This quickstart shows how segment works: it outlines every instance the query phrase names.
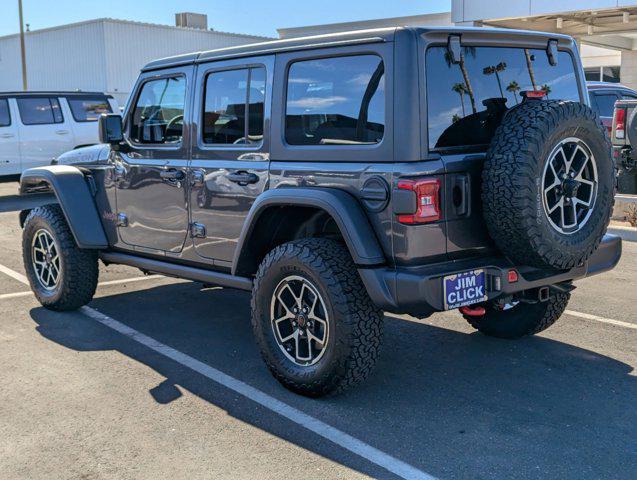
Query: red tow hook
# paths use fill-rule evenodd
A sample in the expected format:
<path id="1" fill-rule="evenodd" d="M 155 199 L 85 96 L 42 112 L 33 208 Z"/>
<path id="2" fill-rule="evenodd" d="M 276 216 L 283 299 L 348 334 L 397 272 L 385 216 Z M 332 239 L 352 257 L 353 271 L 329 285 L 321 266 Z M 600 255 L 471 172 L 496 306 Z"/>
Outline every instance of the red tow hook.
<path id="1" fill-rule="evenodd" d="M 485 315 L 486 311 L 484 307 L 480 306 L 466 306 L 458 308 L 461 314 L 473 317 L 480 317 Z"/>

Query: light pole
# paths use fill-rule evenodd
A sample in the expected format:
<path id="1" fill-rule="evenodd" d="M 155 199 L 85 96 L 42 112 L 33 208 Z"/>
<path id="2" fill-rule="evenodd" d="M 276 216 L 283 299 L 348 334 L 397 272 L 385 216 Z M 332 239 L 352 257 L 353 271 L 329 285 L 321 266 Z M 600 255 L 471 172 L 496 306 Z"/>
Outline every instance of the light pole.
<path id="1" fill-rule="evenodd" d="M 22 76 L 23 90 L 25 91 L 28 89 L 27 76 L 26 55 L 25 50 L 25 39 L 24 32 L 22 0 L 18 0 L 19 11 L 20 31 L 21 62 L 22 64 Z"/>

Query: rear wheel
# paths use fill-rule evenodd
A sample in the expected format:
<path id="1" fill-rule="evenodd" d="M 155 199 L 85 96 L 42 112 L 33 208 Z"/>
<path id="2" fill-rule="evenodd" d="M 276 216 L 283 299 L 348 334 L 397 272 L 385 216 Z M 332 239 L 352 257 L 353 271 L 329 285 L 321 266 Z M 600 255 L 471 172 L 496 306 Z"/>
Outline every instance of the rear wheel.
<path id="1" fill-rule="evenodd" d="M 265 362 L 272 373 L 286 388 L 303 395 L 317 397 L 343 390 L 367 378 L 374 366 L 378 356 L 381 338 L 382 314 L 371 302 L 350 256 L 345 247 L 335 241 L 323 239 L 306 239 L 285 244 L 276 248 L 266 256 L 259 268 L 254 283 L 252 301 L 252 325 Z"/>
<path id="2" fill-rule="evenodd" d="M 22 245 L 24 266 L 32 289 L 39 302 L 48 309 L 59 311 L 75 310 L 91 301 L 96 289 L 98 278 L 98 259 L 95 251 L 81 249 L 77 246 L 61 209 L 56 205 L 49 205 L 33 209 L 25 220 Z"/>
<path id="3" fill-rule="evenodd" d="M 492 302 L 485 306 L 486 312 L 481 316 L 462 315 L 475 329 L 486 335 L 506 339 L 515 339 L 536 334 L 548 328 L 558 320 L 565 310 L 570 297 L 569 293 L 558 293 L 549 297 L 548 301 L 531 304 L 527 303 L 513 302 L 509 304 L 502 305 Z"/>

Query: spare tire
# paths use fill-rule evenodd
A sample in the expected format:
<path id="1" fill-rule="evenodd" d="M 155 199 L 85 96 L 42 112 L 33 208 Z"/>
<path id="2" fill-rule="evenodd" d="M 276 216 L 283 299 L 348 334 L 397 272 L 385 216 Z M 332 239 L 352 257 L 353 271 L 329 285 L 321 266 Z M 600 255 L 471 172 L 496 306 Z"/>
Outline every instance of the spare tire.
<path id="1" fill-rule="evenodd" d="M 483 174 L 482 194 L 484 215 L 489 232 L 499 249 L 515 263 L 545 268 L 569 269 L 587 260 L 597 248 L 608 226 L 614 202 L 614 166 L 611 156 L 611 145 L 599 118 L 589 107 L 581 103 L 528 99 L 507 112 L 496 132 L 487 153 Z"/>

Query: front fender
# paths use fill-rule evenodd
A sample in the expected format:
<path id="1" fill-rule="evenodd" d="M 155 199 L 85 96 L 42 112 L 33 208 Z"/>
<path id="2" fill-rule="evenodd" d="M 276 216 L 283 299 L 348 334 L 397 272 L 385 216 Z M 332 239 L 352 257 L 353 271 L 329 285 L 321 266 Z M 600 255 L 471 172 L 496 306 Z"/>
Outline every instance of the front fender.
<path id="1" fill-rule="evenodd" d="M 78 246 L 85 249 L 103 249 L 108 247 L 108 242 L 96 207 L 94 198 L 84 173 L 76 167 L 65 165 L 40 167 L 24 170 L 20 180 L 20 194 L 26 196 L 33 193 L 53 192 L 56 197 Z"/>
<path id="2" fill-rule="evenodd" d="M 237 272 L 243 257 L 250 252 L 244 252 L 244 248 L 248 243 L 262 214 L 269 208 L 275 206 L 296 206 L 313 207 L 323 210 L 333 218 L 343 237 L 355 264 L 359 266 L 371 266 L 384 264 L 386 260 L 380 245 L 372 228 L 358 201 L 351 195 L 343 190 L 317 187 L 309 188 L 285 188 L 269 190 L 259 196 L 250 209 L 240 236 L 232 268 L 233 275 Z"/>

